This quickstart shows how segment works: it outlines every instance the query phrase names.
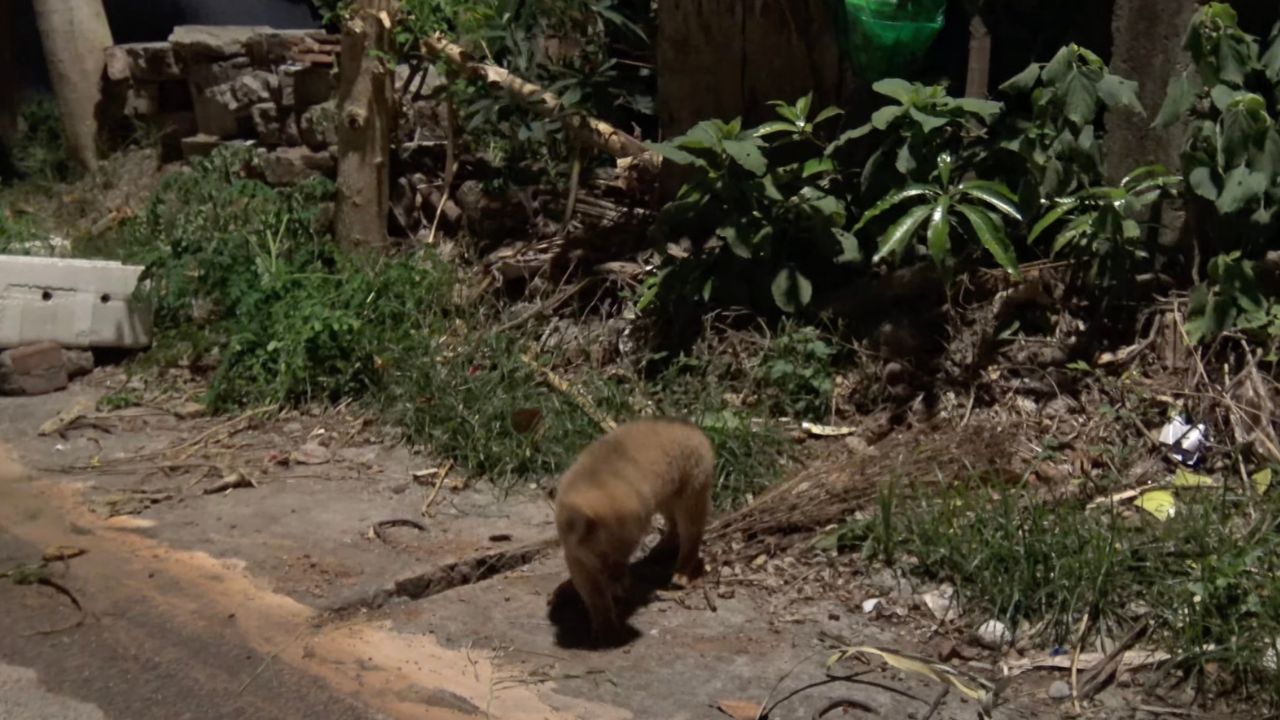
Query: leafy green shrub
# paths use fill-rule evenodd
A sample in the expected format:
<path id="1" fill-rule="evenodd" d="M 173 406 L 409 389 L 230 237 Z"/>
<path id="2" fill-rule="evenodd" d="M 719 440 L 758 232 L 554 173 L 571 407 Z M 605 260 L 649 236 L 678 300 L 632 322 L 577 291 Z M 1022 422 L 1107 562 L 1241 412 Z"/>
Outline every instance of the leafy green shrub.
<path id="1" fill-rule="evenodd" d="M 855 233 L 884 214 L 902 205 L 911 206 L 881 236 L 873 263 L 889 257 L 898 260 L 910 249 L 921 228 L 925 228 L 925 251 L 940 268 L 949 268 L 965 250 L 954 247 L 951 228 L 963 220 L 968 230 L 966 237 L 979 243 L 1000 266 L 1013 273 L 1018 273 L 1016 252 L 1006 233 L 1004 216 L 1016 222 L 1022 221 L 1014 194 L 1000 183 L 975 179 L 954 181 L 951 155 L 944 153 L 938 157 L 936 174 L 928 184 L 914 183 L 899 191 L 892 192 L 868 211 L 854 229 Z"/>
<path id="2" fill-rule="evenodd" d="M 464 300 L 457 271 L 430 252 L 374 260 L 347 256 L 331 241 L 324 209 L 332 197 L 332 183 L 317 181 L 282 190 L 256 180 L 255 157 L 249 149 L 223 148 L 165 181 L 142 214 L 125 225 L 121 241 L 125 258 L 144 263 L 158 330 L 153 362 L 183 361 L 211 369 L 207 401 L 219 411 L 265 404 L 297 405 L 351 398 L 375 405 L 412 440 L 503 486 L 540 479 L 563 469 L 576 453 L 600 432 L 598 424 L 565 394 L 548 386 L 523 355 L 533 349 L 532 337 L 490 331 L 495 310 L 487 301 Z M 722 457 L 719 503 L 730 506 L 773 477 L 781 457 L 781 441 L 740 414 L 737 424 L 722 422 L 726 401 L 718 394 L 707 395 L 705 378 L 673 370 L 649 387 L 663 412 L 706 420 Z M 587 375 L 576 379 L 579 390 L 611 416 L 623 419 L 634 413 L 637 388 L 618 381 Z M 541 419 L 536 428 L 521 427 L 515 416 L 522 410 L 535 410 Z M 557 359 L 548 353 L 533 354 L 533 363 L 551 367 Z"/>
<path id="3" fill-rule="evenodd" d="M 1275 297 L 1266 295 L 1256 282 L 1253 265 L 1275 244 L 1280 224 L 1274 212 L 1280 200 L 1280 115 L 1275 104 L 1280 87 L 1280 25 L 1273 31 L 1266 52 L 1262 52 L 1256 39 L 1239 29 L 1236 13 L 1227 3 L 1208 3 L 1194 15 L 1184 45 L 1194 63 L 1195 77 L 1188 70 L 1171 81 L 1166 101 L 1155 124 L 1165 128 L 1186 117 L 1190 123 L 1181 159 L 1189 198 L 1204 220 L 1197 224 L 1209 278 L 1194 289 L 1188 330 L 1193 341 L 1210 340 L 1227 331 L 1240 330 L 1271 343 L 1280 339 L 1274 331 L 1280 308 Z"/>
<path id="4" fill-rule="evenodd" d="M 372 272 L 335 253 L 321 212 L 332 193 L 331 184 L 318 180 L 285 190 L 273 189 L 244 172 L 254 161 L 249 151 L 232 149 L 197 161 L 192 169 L 166 180 L 140 218 L 127 226 L 125 242 L 134 258 L 146 263 L 157 326 L 165 337 L 177 339 L 194 362 L 214 354 L 217 366 L 210 384 L 210 401 L 217 409 L 256 403 L 296 403 L 359 395 L 378 382 L 375 355 L 395 325 L 409 322 L 414 298 L 404 297 L 404 288 L 422 288 L 422 282 L 406 282 L 411 266 L 401 261 Z"/>
<path id="5" fill-rule="evenodd" d="M 815 132 L 818 126 L 835 117 L 838 111 L 824 110 L 811 118 L 811 96 L 792 105 L 774 103 L 780 120 L 744 131 L 740 121 L 705 120 L 685 134 L 665 143 L 653 143 L 649 146 L 668 161 L 691 168 L 696 175 L 662 211 L 656 230 L 658 237 L 690 240 L 689 260 L 676 263 L 680 271 L 663 276 L 676 295 L 766 308 L 761 296 L 767 287 L 773 306 L 794 313 L 810 303 L 814 293 L 813 278 L 835 263 L 855 261 L 862 257 L 856 243 L 844 227 L 847 221 L 846 204 L 831 193 L 839 180 L 838 171 Z"/>
<path id="6" fill-rule="evenodd" d="M 837 348 L 814 327 L 788 325 L 768 343 L 754 375 L 757 391 L 763 398 L 763 406 L 772 414 L 782 414 L 820 420 L 831 414 L 834 386 L 834 372 L 832 364 Z"/>
<path id="7" fill-rule="evenodd" d="M 1016 111 L 1006 113 L 996 133 L 1000 148 L 1014 155 L 1001 157 L 1001 161 L 1025 165 L 1027 184 L 1019 195 L 1034 201 L 1063 197 L 1100 184 L 1104 176 L 1103 146 L 1101 140 L 1103 110 L 1124 110 L 1140 115 L 1145 112 L 1137 97 L 1137 83 L 1113 74 L 1095 53 L 1073 44 L 1062 48 L 1047 64 L 1034 63 L 999 88 L 1016 106 Z"/>
<path id="8" fill-rule="evenodd" d="M 1117 187 L 1102 186 L 1086 188 L 1072 195 L 1052 200 L 1052 208 L 1033 226 L 1027 242 L 1034 243 L 1051 228 L 1057 228 L 1051 248 L 1052 256 L 1062 255 L 1089 264 L 1091 280 L 1108 283 L 1121 281 L 1151 263 L 1155 250 L 1149 233 L 1144 233 L 1141 224 L 1152 204 L 1166 197 L 1170 188 L 1182 182 L 1182 177 L 1164 174 L 1164 167 L 1150 166 L 1137 170 L 1125 177 Z"/>
<path id="9" fill-rule="evenodd" d="M 21 109 L 20 120 L 21 132 L 6 149 L 10 164 L 16 175 L 13 179 L 43 182 L 57 182 L 65 180 L 71 176 L 72 167 L 64 139 L 59 112 L 53 98 L 46 96 L 38 96 L 25 104 Z M 6 179 L 0 174 L 0 180 Z"/>

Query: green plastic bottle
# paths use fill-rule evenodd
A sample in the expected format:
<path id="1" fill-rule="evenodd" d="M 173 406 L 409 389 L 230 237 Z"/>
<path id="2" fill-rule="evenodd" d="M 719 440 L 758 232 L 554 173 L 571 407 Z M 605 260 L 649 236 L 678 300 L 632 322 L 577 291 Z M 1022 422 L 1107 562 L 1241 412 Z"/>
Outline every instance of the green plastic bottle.
<path id="1" fill-rule="evenodd" d="M 833 0 L 837 4 L 838 36 L 842 51 L 855 65 L 863 79 L 873 81 L 892 76 L 900 76 L 924 55 L 936 38 L 944 23 L 946 0 Z"/>

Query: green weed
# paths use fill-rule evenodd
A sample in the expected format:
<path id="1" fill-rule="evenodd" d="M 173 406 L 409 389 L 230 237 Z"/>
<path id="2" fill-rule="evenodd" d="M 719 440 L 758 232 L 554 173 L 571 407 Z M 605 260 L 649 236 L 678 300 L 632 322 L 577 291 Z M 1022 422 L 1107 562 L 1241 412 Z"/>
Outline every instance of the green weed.
<path id="1" fill-rule="evenodd" d="M 935 486 L 916 493 L 883 489 L 878 509 L 871 516 L 845 526 L 839 544 L 931 580 L 953 582 L 958 589 L 963 607 L 976 619 L 999 618 L 1014 628 L 1046 623 L 1039 644 L 1074 647 L 1082 620 L 1087 616 L 1094 631 L 1116 638 L 1141 621 L 1150 623 L 1154 636 L 1174 657 L 1172 667 L 1205 690 L 1233 690 L 1260 693 L 1274 703 L 1280 700 L 1275 664 L 1275 644 L 1280 632 L 1280 500 L 1274 494 L 1251 506 L 1248 498 L 1218 489 L 1180 493 L 1177 514 L 1164 523 L 1133 509 L 1098 508 L 1087 511 L 1082 501 L 1046 498 L 1026 488 L 986 484 L 979 479 L 940 491 Z"/>

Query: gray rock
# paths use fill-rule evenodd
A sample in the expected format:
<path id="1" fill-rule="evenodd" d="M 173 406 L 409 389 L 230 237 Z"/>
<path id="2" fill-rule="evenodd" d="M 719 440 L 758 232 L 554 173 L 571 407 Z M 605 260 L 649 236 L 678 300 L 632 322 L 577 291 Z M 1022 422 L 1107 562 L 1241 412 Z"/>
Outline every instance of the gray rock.
<path id="1" fill-rule="evenodd" d="M 255 26 L 221 26 L 185 25 L 176 27 L 169 37 L 169 41 L 178 56 L 186 58 L 223 58 L 246 54 L 249 41 L 256 35 L 272 31 L 269 27 Z"/>
<path id="2" fill-rule="evenodd" d="M 1055 700 L 1064 700 L 1071 697 L 1071 687 L 1066 681 L 1059 680 L 1053 682 L 1048 689 L 1047 693 L 1049 698 Z"/>

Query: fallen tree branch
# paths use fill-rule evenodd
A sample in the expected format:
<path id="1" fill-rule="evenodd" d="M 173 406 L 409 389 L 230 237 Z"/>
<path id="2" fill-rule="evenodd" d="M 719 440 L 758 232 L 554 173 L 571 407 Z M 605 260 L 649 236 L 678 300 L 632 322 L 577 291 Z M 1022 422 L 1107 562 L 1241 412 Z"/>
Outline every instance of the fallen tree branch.
<path id="1" fill-rule="evenodd" d="M 536 84 L 523 79 L 498 66 L 473 60 L 462 47 L 449 41 L 440 34 L 423 40 L 423 50 L 430 56 L 447 61 L 465 75 L 500 88 L 516 100 L 545 117 L 562 120 L 569 131 L 594 148 L 618 158 L 645 157 L 656 166 L 658 160 L 638 139 L 602 120 L 581 114 L 568 112 L 559 96 Z"/>

